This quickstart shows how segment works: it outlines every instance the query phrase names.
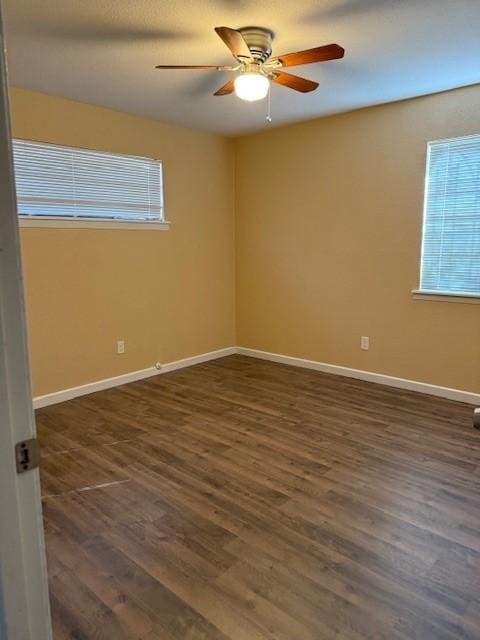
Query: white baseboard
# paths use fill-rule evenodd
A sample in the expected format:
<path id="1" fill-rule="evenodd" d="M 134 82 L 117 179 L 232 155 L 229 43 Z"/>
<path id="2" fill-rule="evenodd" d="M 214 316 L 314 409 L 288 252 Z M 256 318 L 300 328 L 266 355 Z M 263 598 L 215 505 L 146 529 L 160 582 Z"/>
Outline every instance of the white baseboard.
<path id="1" fill-rule="evenodd" d="M 179 369 L 210 361 L 216 359 L 236 354 L 238 349 L 235 347 L 229 347 L 218 350 L 194 356 L 164 364 L 162 364 L 161 371 L 156 373 L 167 373 Z"/>
<path id="2" fill-rule="evenodd" d="M 236 347 L 230 347 L 214 351 L 163 364 L 159 370 L 154 366 L 140 370 L 66 389 L 57 392 L 35 397 L 33 403 L 35 409 L 55 404 L 81 396 L 144 379 L 157 375 L 170 372 L 187 367 L 234 354 L 237 352 Z"/>
<path id="3" fill-rule="evenodd" d="M 396 377 L 373 372 L 324 363 L 315 361 L 242 347 L 237 347 L 236 352 L 238 354 L 294 366 L 311 369 L 323 372 L 367 381 L 389 386 L 441 397 L 448 399 L 480 406 L 480 394 Z"/>
<path id="4" fill-rule="evenodd" d="M 237 354 L 280 363 L 367 381 L 389 386 L 441 397 L 448 399 L 480 406 L 480 394 L 391 376 L 378 373 L 335 365 L 243 347 L 230 347 L 163 364 L 160 369 L 152 367 L 89 383 L 33 398 L 34 407 L 39 408 L 59 403 L 73 398 L 133 382 L 227 356 Z"/>

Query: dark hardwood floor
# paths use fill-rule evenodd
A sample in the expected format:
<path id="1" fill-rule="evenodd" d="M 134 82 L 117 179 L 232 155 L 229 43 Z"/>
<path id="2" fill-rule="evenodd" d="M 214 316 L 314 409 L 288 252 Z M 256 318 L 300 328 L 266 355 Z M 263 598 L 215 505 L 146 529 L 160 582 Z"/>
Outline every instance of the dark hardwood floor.
<path id="1" fill-rule="evenodd" d="M 472 407 L 432 397 L 239 356 L 233 356 L 39 410 L 37 419 L 42 448 L 42 488 L 55 640 L 380 640 L 427 640 L 480 639 L 480 432 L 472 430 Z"/>

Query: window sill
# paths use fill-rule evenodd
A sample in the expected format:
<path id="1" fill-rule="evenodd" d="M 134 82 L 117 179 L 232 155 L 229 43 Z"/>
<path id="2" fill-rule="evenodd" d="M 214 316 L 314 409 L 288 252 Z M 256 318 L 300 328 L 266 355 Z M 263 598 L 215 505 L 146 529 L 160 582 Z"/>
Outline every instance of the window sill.
<path id="1" fill-rule="evenodd" d="M 19 216 L 19 226 L 22 228 L 52 228 L 75 229 L 100 229 L 147 230 L 169 230 L 170 226 L 170 222 L 166 221 L 150 221 L 114 220 L 80 219 L 63 218 L 55 217 L 36 218 L 25 216 Z"/>
<path id="2" fill-rule="evenodd" d="M 471 304 L 480 304 L 480 295 L 470 294 L 460 294 L 450 293 L 432 292 L 417 290 L 412 290 L 413 299 L 423 300 L 449 302 Z"/>

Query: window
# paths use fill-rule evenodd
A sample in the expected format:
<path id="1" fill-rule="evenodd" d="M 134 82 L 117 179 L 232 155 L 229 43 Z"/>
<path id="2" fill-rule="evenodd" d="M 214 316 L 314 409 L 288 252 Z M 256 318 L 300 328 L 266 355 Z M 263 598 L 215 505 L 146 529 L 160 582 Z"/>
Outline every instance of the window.
<path id="1" fill-rule="evenodd" d="M 466 137 L 432 142 L 428 143 L 421 266 L 420 293 L 432 293 L 465 296 L 480 296 L 480 134 Z"/>
<path id="2" fill-rule="evenodd" d="M 89 221 L 94 225 L 105 221 L 117 223 L 153 223 L 163 222 L 163 199 L 162 166 L 159 161 L 148 158 L 115 154 L 20 140 L 13 140 L 13 149 L 18 212 L 22 219 L 41 221 L 70 221 L 70 226 L 83 222 Z"/>

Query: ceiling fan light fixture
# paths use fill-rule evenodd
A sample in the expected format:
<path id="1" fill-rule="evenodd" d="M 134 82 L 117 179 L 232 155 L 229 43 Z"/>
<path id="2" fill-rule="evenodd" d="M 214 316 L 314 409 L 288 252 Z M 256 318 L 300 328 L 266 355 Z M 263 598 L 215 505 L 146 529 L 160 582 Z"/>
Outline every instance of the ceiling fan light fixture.
<path id="1" fill-rule="evenodd" d="M 229 80 L 215 92 L 213 96 L 226 96 L 235 93 L 240 99 L 251 102 L 261 100 L 268 96 L 271 82 L 305 94 L 317 89 L 320 83 L 285 72 L 282 68 L 341 59 L 344 55 L 344 48 L 337 44 L 329 44 L 272 57 L 272 43 L 274 36 L 272 30 L 259 26 L 249 26 L 238 29 L 222 26 L 215 27 L 215 31 L 230 51 L 235 59 L 235 66 L 225 65 L 157 65 L 156 69 L 197 69 L 235 72 L 240 70 L 240 75 Z"/>
<path id="2" fill-rule="evenodd" d="M 263 99 L 267 96 L 269 88 L 269 79 L 264 75 L 256 71 L 246 71 L 235 78 L 234 85 L 235 93 L 237 97 L 243 100 L 251 102 Z"/>

